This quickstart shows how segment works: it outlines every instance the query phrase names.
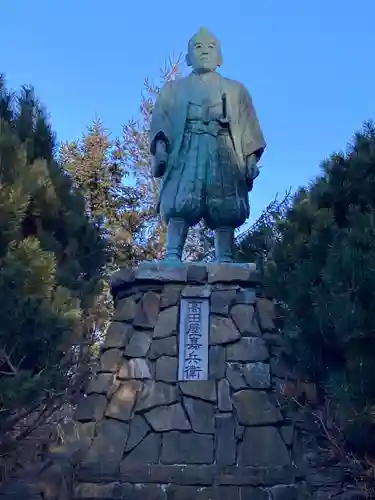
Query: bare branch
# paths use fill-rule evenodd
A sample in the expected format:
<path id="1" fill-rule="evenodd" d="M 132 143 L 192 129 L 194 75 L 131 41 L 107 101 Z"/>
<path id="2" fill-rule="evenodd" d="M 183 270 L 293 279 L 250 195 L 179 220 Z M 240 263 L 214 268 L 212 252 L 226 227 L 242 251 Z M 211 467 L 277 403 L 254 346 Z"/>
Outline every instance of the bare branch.
<path id="1" fill-rule="evenodd" d="M 10 358 L 11 354 L 7 354 L 5 350 L 6 349 L 1 349 L 0 352 L 0 363 L 2 366 L 5 362 L 7 364 L 10 370 L 10 372 L 11 373 L 2 371 L 1 374 L 6 375 L 16 376 L 19 372 L 19 367 L 24 359 L 25 358 L 22 358 L 17 367 L 13 364 Z M 15 346 L 14 346 L 11 352 L 14 350 Z"/>

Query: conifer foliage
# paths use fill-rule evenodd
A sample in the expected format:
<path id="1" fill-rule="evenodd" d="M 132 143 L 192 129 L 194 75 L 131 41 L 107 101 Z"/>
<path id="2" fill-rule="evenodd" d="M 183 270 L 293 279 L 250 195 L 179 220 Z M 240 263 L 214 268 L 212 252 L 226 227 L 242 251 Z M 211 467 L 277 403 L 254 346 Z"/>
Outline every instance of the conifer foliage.
<path id="1" fill-rule="evenodd" d="M 23 87 L 16 95 L 7 89 L 5 78 L 1 75 L 0 82 L 0 409 L 0 437 L 6 432 L 15 414 L 24 415 L 58 395 L 64 395 L 72 381 L 72 348 L 79 345 L 82 337 L 82 318 L 90 309 L 101 286 L 102 269 L 107 259 L 106 243 L 96 228 L 86 217 L 84 199 L 74 187 L 70 177 L 55 160 L 55 140 L 44 109 L 36 98 L 32 88 Z"/>
<path id="2" fill-rule="evenodd" d="M 290 344 L 290 359 L 294 361 L 301 376 L 323 384 L 326 393 L 334 402 L 337 413 L 344 427 L 349 447 L 358 452 L 369 451 L 375 455 L 375 413 L 374 357 L 375 351 L 375 128 L 373 123 L 366 123 L 361 131 L 356 134 L 346 153 L 334 154 L 322 164 L 322 173 L 307 187 L 299 190 L 289 202 L 287 208 L 274 214 L 272 218 L 260 228 L 268 237 L 267 243 L 268 251 L 262 265 L 270 293 L 279 300 L 284 312 Z M 257 231 L 249 234 L 241 245 L 242 254 L 246 259 L 246 249 L 251 252 Z"/>
<path id="3" fill-rule="evenodd" d="M 143 203 L 141 199 L 142 193 L 137 185 L 131 185 L 130 180 L 131 175 L 124 159 L 124 155 L 116 140 L 111 138 L 110 134 L 99 120 L 95 120 L 79 140 L 62 144 L 59 154 L 60 165 L 70 174 L 75 186 L 83 196 L 85 204 L 85 210 L 88 218 L 98 231 L 108 241 L 111 258 L 109 272 L 120 265 L 136 265 L 139 261 L 147 258 L 145 251 L 147 244 L 145 237 L 146 228 L 149 218 L 140 209 Z"/>

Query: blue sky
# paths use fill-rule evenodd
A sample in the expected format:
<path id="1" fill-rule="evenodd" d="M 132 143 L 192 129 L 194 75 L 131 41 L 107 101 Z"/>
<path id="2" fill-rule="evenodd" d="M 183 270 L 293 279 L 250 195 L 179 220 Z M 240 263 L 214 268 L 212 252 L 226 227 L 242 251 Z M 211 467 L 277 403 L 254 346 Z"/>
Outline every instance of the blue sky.
<path id="1" fill-rule="evenodd" d="M 364 120 L 375 117 L 375 0 L 191 0 L 184 2 L 168 0 L 145 0 L 137 2 L 126 0 L 3 0 L 1 7 L 0 32 L 0 71 L 5 72 L 10 86 L 15 87 L 25 83 L 33 84 L 51 114 L 51 120 L 60 140 L 78 138 L 95 117 L 99 117 L 114 135 L 121 133 L 121 125 L 137 114 L 141 89 L 145 76 L 157 79 L 166 57 L 184 52 L 189 38 L 202 25 L 212 30 L 222 42 L 224 61 L 221 74 L 244 82 L 252 95 L 268 146 L 262 161 L 262 172 L 251 195 L 253 220 L 275 195 L 308 183 L 318 172 L 320 162 L 332 152 L 345 148 L 354 131 L 358 130 Z"/>

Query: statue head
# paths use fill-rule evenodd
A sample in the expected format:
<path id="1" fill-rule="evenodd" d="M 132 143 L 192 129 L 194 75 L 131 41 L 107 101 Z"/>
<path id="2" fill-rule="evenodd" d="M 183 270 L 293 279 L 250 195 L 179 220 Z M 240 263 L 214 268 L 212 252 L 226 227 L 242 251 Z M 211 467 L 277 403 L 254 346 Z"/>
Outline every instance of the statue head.
<path id="1" fill-rule="evenodd" d="M 192 67 L 196 71 L 207 72 L 216 70 L 216 68 L 222 64 L 222 58 L 220 42 L 218 41 L 216 37 L 205 28 L 201 28 L 189 41 L 188 46 L 188 52 L 186 56 L 186 61 L 187 65 Z"/>

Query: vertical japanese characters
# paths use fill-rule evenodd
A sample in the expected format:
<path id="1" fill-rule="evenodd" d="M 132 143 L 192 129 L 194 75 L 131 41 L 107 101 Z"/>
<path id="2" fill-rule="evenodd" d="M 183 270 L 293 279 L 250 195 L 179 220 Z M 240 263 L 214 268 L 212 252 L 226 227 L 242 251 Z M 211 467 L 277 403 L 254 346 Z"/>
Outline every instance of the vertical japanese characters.
<path id="1" fill-rule="evenodd" d="M 208 321 L 209 305 L 207 300 L 201 299 L 184 299 L 181 305 L 180 338 L 180 355 L 179 378 L 182 380 L 207 380 L 208 376 Z"/>

